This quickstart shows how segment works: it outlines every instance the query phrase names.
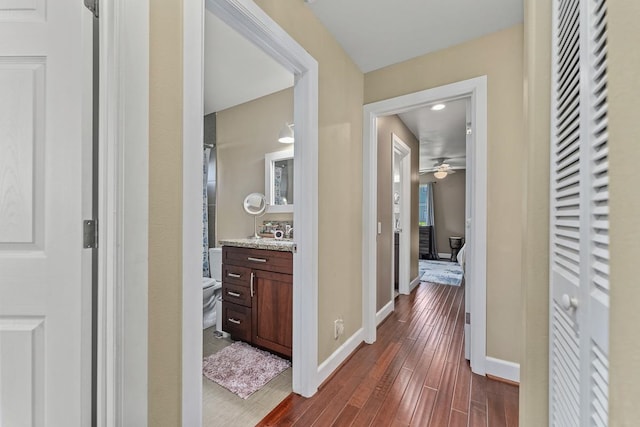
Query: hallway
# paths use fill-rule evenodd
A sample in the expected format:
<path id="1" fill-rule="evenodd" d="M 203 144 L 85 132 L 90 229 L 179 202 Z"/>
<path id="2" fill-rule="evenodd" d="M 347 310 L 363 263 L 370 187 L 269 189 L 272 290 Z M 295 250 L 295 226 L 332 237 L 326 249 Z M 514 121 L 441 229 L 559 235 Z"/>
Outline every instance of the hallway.
<path id="1" fill-rule="evenodd" d="M 379 326 L 377 341 L 372 345 L 362 345 L 332 378 L 326 381 L 315 396 L 308 400 L 293 393 L 261 421 L 260 426 L 290 425 L 301 426 L 409 426 L 486 426 L 497 427 L 518 425 L 518 388 L 471 373 L 468 362 L 463 357 L 464 288 L 426 283 L 421 283 L 410 296 L 400 295 L 396 300 L 395 312 Z"/>

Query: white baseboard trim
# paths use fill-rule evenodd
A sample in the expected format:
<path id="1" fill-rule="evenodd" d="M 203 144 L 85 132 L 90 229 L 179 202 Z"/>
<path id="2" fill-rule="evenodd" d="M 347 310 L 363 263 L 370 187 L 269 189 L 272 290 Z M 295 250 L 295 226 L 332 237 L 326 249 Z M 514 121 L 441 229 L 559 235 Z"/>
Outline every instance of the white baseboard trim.
<path id="1" fill-rule="evenodd" d="M 414 288 L 419 285 L 420 281 L 420 275 L 419 275 L 411 281 L 409 287 L 409 292 L 413 291 Z"/>
<path id="2" fill-rule="evenodd" d="M 389 301 L 383 308 L 376 313 L 376 326 L 380 325 L 380 323 L 384 320 L 393 312 L 394 308 L 394 301 Z"/>
<path id="3" fill-rule="evenodd" d="M 520 383 L 520 365 L 516 363 L 495 358 L 487 356 L 486 359 L 485 366 L 486 374 L 508 380 L 513 382 Z"/>
<path id="4" fill-rule="evenodd" d="M 320 386 L 356 349 L 364 340 L 364 330 L 362 327 L 350 337 L 323 362 L 319 365 L 317 372 L 317 385 Z"/>
<path id="5" fill-rule="evenodd" d="M 438 253 L 439 258 L 445 258 L 446 260 L 450 260 L 451 256 L 451 253 Z"/>

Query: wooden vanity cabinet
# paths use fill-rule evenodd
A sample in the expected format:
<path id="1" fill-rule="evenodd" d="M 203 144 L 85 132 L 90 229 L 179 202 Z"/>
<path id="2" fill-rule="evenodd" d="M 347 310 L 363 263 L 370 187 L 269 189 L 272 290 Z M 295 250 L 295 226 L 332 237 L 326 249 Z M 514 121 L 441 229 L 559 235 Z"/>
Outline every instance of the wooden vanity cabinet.
<path id="1" fill-rule="evenodd" d="M 256 270 L 254 280 L 255 288 L 252 306 L 252 341 L 255 345 L 266 348 L 287 356 L 291 357 L 292 339 L 292 275 L 260 270 Z"/>
<path id="2" fill-rule="evenodd" d="M 222 306 L 223 316 L 223 330 L 229 333 L 233 339 L 241 340 L 291 358 L 292 333 L 292 253 L 288 252 L 259 249 L 223 246 L 223 302 Z"/>

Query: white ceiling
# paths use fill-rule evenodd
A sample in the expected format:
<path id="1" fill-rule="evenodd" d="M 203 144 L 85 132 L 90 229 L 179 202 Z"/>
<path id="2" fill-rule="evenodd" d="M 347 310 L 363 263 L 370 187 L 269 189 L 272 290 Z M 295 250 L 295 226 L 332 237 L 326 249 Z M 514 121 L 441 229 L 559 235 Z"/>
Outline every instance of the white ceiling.
<path id="1" fill-rule="evenodd" d="M 362 70 L 366 72 L 450 46 L 517 24 L 523 20 L 523 0 L 395 0 L 314 0 L 309 6 Z M 207 10 L 205 16 L 205 114 L 223 110 L 278 91 L 294 85 L 294 79 L 291 73 Z M 420 141 L 420 170 L 431 169 L 438 158 L 446 158 L 453 167 L 465 167 L 466 100 L 447 101 L 445 110 L 432 111 L 427 107 L 398 115 Z"/>
<path id="2" fill-rule="evenodd" d="M 523 0 L 331 0 L 308 1 L 313 12 L 328 29 L 364 73 L 470 40 L 514 25 L 523 21 Z"/>
<path id="3" fill-rule="evenodd" d="M 358 66 L 364 73 L 464 42 L 523 22 L 523 0 L 348 0 L 306 0 L 313 12 L 338 41 Z M 466 99 L 447 101 L 445 110 L 433 111 L 428 107 L 400 114 L 401 119 L 420 141 L 420 170 L 431 170 L 438 159 L 445 158 L 453 168 L 466 168 Z"/>
<path id="4" fill-rule="evenodd" d="M 209 11 L 205 12 L 205 40 L 204 48 L 205 52 L 204 77 L 204 110 L 206 114 L 223 110 L 293 86 L 294 78 L 292 74 L 260 49 L 255 46 Z"/>
<path id="5" fill-rule="evenodd" d="M 400 118 L 420 142 L 420 170 L 432 170 L 437 160 L 444 157 L 453 169 L 466 168 L 466 106 L 469 98 L 441 102 L 447 107 L 438 111 L 431 110 L 431 106 L 424 107 L 407 112 L 399 114 Z"/>

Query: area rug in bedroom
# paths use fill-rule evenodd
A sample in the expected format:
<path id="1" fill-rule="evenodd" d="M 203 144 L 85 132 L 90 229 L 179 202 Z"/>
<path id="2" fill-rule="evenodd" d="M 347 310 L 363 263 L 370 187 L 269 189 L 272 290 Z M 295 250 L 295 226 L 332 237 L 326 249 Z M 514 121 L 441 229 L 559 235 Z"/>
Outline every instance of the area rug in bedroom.
<path id="1" fill-rule="evenodd" d="M 419 260 L 419 268 L 420 272 L 424 272 L 421 276 L 420 280 L 426 282 L 456 286 L 460 286 L 463 278 L 463 272 L 462 268 L 459 264 L 452 262 L 439 261 L 423 260 Z"/>
<path id="2" fill-rule="evenodd" d="M 242 398 L 246 399 L 252 394 L 260 389 L 270 381 L 291 366 L 290 362 L 266 351 L 257 349 L 243 342 L 238 341 L 203 359 L 203 373 L 206 377 Z"/>

